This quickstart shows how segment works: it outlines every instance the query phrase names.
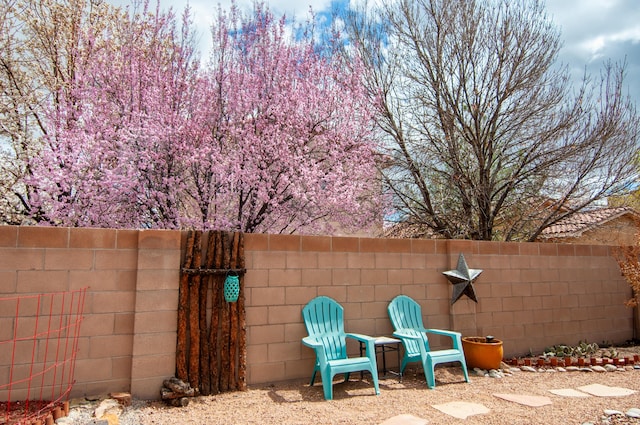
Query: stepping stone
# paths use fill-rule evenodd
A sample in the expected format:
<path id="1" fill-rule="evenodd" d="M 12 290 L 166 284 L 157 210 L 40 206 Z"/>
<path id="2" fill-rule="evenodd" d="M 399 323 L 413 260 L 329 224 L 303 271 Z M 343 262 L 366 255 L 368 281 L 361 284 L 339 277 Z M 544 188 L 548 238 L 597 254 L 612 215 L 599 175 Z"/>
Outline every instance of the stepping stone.
<path id="1" fill-rule="evenodd" d="M 550 392 L 557 395 L 567 397 L 590 397 L 590 395 L 584 392 L 579 391 L 572 389 L 551 389 Z"/>
<path id="2" fill-rule="evenodd" d="M 498 394 L 494 393 L 493 395 L 499 398 L 532 407 L 539 407 L 552 404 L 551 400 L 547 397 L 541 396 L 523 395 L 517 394 Z"/>
<path id="3" fill-rule="evenodd" d="M 401 414 L 388 419 L 381 423 L 380 425 L 424 425 L 428 423 L 428 421 L 414 416 L 409 414 Z"/>
<path id="4" fill-rule="evenodd" d="M 431 405 L 436 409 L 446 414 L 454 417 L 460 419 L 465 419 L 470 416 L 480 414 L 485 414 L 491 411 L 482 404 L 457 401 L 453 401 L 455 402 L 443 403 L 445 404 Z"/>
<path id="5" fill-rule="evenodd" d="M 602 397 L 615 397 L 631 395 L 637 392 L 634 390 L 618 387 L 612 387 L 604 385 L 598 384 L 592 384 L 586 386 L 578 387 L 578 391 L 579 390 L 592 395 Z"/>
<path id="6" fill-rule="evenodd" d="M 626 415 L 627 416 L 631 418 L 640 418 L 640 409 L 638 408 L 631 408 L 625 413 Z"/>

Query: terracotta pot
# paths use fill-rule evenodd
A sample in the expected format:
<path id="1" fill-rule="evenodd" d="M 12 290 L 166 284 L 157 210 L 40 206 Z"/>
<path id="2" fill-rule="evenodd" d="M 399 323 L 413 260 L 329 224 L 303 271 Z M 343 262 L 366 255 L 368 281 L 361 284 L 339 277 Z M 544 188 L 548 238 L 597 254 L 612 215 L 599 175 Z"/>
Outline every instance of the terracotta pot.
<path id="1" fill-rule="evenodd" d="M 558 366 L 558 361 L 557 357 L 551 357 L 550 360 L 550 364 L 553 368 L 554 367 Z"/>
<path id="2" fill-rule="evenodd" d="M 490 337 L 463 337 L 462 342 L 466 363 L 469 368 L 492 369 L 499 369 L 503 356 L 503 341 Z"/>
<path id="3" fill-rule="evenodd" d="M 529 358 L 525 358 L 524 361 L 524 365 L 527 366 L 531 366 L 531 359 Z"/>
<path id="4" fill-rule="evenodd" d="M 593 367 L 594 366 L 597 364 L 597 359 L 595 357 L 591 357 L 590 359 L 590 363 Z"/>
<path id="5" fill-rule="evenodd" d="M 568 356 L 564 358 L 564 362 L 565 366 L 571 366 L 572 362 L 572 358 Z"/>
<path id="6" fill-rule="evenodd" d="M 577 359 L 578 361 L 578 366 L 584 366 L 585 362 L 585 359 L 583 358 L 579 358 Z"/>
<path id="7" fill-rule="evenodd" d="M 537 365 L 540 367 L 544 366 L 544 359 L 542 358 L 538 358 L 537 361 Z"/>

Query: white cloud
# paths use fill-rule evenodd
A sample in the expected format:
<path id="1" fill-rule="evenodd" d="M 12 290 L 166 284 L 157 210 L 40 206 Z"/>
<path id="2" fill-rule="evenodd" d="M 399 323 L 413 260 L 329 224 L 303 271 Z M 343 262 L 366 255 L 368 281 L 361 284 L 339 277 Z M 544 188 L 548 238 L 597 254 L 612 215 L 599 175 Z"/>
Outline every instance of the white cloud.
<path id="1" fill-rule="evenodd" d="M 614 44 L 630 42 L 635 44 L 640 42 L 640 25 L 632 28 L 628 28 L 618 32 L 610 34 L 600 35 L 583 41 L 582 43 L 578 44 L 579 48 L 587 52 L 590 57 L 590 61 L 601 58 L 606 56 L 607 47 L 608 47 Z"/>
<path id="2" fill-rule="evenodd" d="M 627 83 L 638 86 L 632 89 L 633 96 L 640 96 L 640 58 L 632 53 L 633 45 L 640 42 L 640 0 L 547 0 L 546 4 L 549 15 L 560 28 L 564 47 L 560 53 L 560 61 L 569 64 L 572 69 L 583 70 L 585 66 L 596 66 L 600 61 L 610 58 L 616 62 L 626 57 L 630 71 L 627 77 Z M 188 3 L 192 7 L 194 22 L 199 34 L 203 56 L 208 54 L 210 43 L 209 28 L 217 12 L 218 4 L 228 11 L 232 0 L 159 0 L 162 8 L 173 7 L 179 14 Z M 306 20 L 310 5 L 315 13 L 331 11 L 331 0 L 266 0 L 266 4 L 277 17 L 284 14 L 299 21 Z M 352 5 L 361 5 L 366 1 L 371 5 L 378 5 L 392 0 L 349 0 Z M 253 4 L 252 0 L 237 0 L 238 6 L 244 10 L 250 9 Z M 122 5 L 131 4 L 131 0 L 105 0 L 112 3 Z"/>

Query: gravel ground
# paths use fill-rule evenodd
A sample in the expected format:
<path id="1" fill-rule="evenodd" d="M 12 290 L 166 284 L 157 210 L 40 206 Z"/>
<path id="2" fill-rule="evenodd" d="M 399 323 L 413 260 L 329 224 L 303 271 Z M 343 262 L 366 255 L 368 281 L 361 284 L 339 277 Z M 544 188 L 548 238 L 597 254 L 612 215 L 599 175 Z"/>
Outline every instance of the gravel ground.
<path id="1" fill-rule="evenodd" d="M 640 424 L 640 420 L 622 416 L 606 416 L 605 410 L 627 411 L 632 408 L 640 408 L 640 370 L 632 370 L 600 373 L 594 372 L 517 372 L 503 378 L 492 378 L 472 375 L 468 384 L 464 382 L 460 367 L 436 367 L 436 389 L 428 390 L 421 370 L 409 369 L 401 383 L 396 377 L 380 378 L 381 394 L 377 397 L 367 377 L 361 381 L 358 374 L 353 374 L 349 383 L 334 383 L 334 401 L 324 401 L 321 384 L 310 387 L 307 381 L 291 381 L 251 387 L 246 391 L 192 398 L 188 407 L 170 407 L 158 401 L 135 400 L 120 417 L 119 425 L 228 424 L 305 424 L 312 423 L 335 424 L 379 424 L 390 418 L 402 414 L 408 414 L 424 419 L 432 425 L 457 423 L 476 424 Z M 636 390 L 635 394 L 619 397 L 597 397 L 577 398 L 560 396 L 550 393 L 550 389 L 574 389 L 591 383 Z M 455 401 L 462 401 L 483 404 L 491 412 L 469 417 L 465 420 L 457 419 L 439 411 L 431 406 Z M 493 393 L 523 394 L 548 397 L 552 401 L 551 405 L 534 408 L 496 398 Z M 87 424 L 91 419 L 91 405 L 72 408 L 69 418 L 76 424 Z M 621 353 L 640 353 L 640 347 L 618 348 Z"/>

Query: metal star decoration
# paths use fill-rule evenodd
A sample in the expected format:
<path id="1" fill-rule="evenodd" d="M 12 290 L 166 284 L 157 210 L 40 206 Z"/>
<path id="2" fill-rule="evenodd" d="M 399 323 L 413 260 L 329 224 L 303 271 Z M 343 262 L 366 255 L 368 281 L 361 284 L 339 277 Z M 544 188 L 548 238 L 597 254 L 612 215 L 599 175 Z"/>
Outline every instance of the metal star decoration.
<path id="1" fill-rule="evenodd" d="M 451 303 L 453 305 L 462 295 L 466 295 L 477 303 L 476 295 L 474 290 L 473 281 L 481 274 L 483 270 L 473 269 L 469 269 L 463 254 L 460 254 L 457 265 L 457 269 L 443 272 L 449 281 L 454 285 Z"/>

